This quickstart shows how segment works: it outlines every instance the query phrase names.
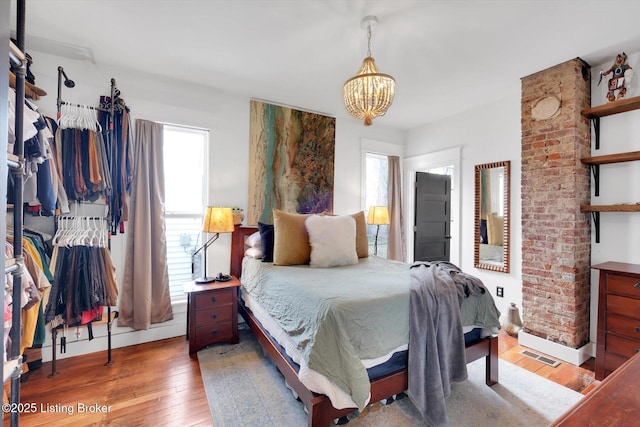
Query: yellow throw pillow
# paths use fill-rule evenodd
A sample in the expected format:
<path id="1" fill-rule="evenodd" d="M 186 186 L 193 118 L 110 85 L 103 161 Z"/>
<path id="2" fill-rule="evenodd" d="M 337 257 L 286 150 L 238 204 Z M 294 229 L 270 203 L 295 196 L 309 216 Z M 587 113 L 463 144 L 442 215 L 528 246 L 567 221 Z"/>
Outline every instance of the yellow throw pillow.
<path id="1" fill-rule="evenodd" d="M 492 215 L 487 215 L 487 226 L 488 244 L 502 246 L 503 244 L 504 220 L 502 216 Z"/>
<path id="2" fill-rule="evenodd" d="M 305 225 L 305 220 L 312 214 L 289 213 L 275 209 L 273 210 L 274 234 L 274 246 L 273 261 L 274 265 L 292 265 L 309 264 L 311 249 L 308 234 Z"/>
<path id="3" fill-rule="evenodd" d="M 350 215 L 355 219 L 356 223 L 356 251 L 359 258 L 364 258 L 369 256 L 368 249 L 369 248 L 367 234 L 367 227 L 365 218 L 364 211 L 361 211 Z"/>

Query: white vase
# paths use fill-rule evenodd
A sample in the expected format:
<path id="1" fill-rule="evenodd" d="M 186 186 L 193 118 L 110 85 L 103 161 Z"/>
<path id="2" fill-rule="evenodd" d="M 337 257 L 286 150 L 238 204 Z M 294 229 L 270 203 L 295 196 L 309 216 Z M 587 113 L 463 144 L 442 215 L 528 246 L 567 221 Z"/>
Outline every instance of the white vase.
<path id="1" fill-rule="evenodd" d="M 515 303 L 510 303 L 506 313 L 502 316 L 501 323 L 502 327 L 510 336 L 517 337 L 520 330 L 522 329 L 523 325 L 522 321 L 520 317 L 519 311 Z"/>

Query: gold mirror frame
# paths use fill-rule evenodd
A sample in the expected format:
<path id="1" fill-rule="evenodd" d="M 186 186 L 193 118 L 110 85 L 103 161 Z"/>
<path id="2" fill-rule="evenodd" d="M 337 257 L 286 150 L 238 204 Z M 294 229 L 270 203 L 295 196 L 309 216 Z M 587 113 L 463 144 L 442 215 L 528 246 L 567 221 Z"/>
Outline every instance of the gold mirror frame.
<path id="1" fill-rule="evenodd" d="M 475 166 L 475 195 L 474 248 L 474 265 L 476 268 L 508 273 L 510 270 L 510 252 L 509 248 L 510 236 L 510 161 L 503 161 L 501 162 L 490 163 Z M 490 241 L 482 243 L 481 238 L 481 220 L 488 214 L 482 211 L 482 176 L 492 171 L 490 170 L 504 168 L 504 179 L 503 183 L 504 187 L 502 203 L 503 203 L 502 228 L 502 250 L 498 249 L 500 245 L 490 244 Z M 500 263 L 496 257 L 501 251 L 503 257 Z M 498 220 L 491 220 L 491 224 L 499 223 L 499 216 L 495 216 Z M 491 194 L 497 197 L 497 192 L 490 190 Z M 489 219 L 484 218 L 488 228 Z"/>

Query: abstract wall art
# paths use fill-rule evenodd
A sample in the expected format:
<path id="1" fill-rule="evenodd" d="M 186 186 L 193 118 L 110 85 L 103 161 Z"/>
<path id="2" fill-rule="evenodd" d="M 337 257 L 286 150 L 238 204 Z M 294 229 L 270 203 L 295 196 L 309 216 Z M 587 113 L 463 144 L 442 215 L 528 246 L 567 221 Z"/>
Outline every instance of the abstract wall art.
<path id="1" fill-rule="evenodd" d="M 272 224 L 272 212 L 274 208 L 289 212 L 310 213 L 333 212 L 335 133 L 335 118 L 282 106 L 250 100 L 250 147 L 249 170 L 249 196 L 247 218 L 247 225 L 254 225 L 258 222 Z"/>

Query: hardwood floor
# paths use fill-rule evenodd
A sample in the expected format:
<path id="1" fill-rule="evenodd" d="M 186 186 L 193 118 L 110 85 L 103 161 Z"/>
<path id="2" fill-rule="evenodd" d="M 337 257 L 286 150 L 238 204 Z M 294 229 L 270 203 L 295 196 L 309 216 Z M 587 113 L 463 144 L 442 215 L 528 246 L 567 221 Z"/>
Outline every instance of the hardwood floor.
<path id="1" fill-rule="evenodd" d="M 544 363 L 519 353 L 523 350 L 528 348 L 519 345 L 517 338 L 512 337 L 502 330 L 499 335 L 499 352 L 500 358 L 537 374 L 580 393 L 586 394 L 600 382 L 595 380 L 595 359 L 591 358 L 578 367 L 568 363 L 558 360 L 561 363 L 555 367 L 550 366 Z M 535 351 L 533 352 L 542 355 L 544 354 Z"/>
<path id="2" fill-rule="evenodd" d="M 210 426 L 212 422 L 197 359 L 188 356 L 188 343 L 183 336 L 170 339 L 112 350 L 112 366 L 103 366 L 107 355 L 103 352 L 61 360 L 57 362 L 58 375 L 50 378 L 51 362 L 44 363 L 40 369 L 30 372 L 26 381 L 21 384 L 21 403 L 26 404 L 35 404 L 35 413 L 21 413 L 19 425 L 31 427 L 46 426 Z M 501 332 L 499 340 L 501 358 L 572 389 L 585 394 L 594 386 L 594 365 L 592 359 L 579 368 L 563 362 L 555 368 L 518 353 L 525 347 L 518 346 L 517 339 Z M 96 406 L 106 412 L 90 412 Z M 84 412 L 78 411 L 83 409 L 78 403 L 85 404 Z M 7 416 L 3 425 L 10 425 Z"/>
<path id="3" fill-rule="evenodd" d="M 57 361 L 57 375 L 49 379 L 51 362 L 44 363 L 41 369 L 29 373 L 28 379 L 21 384 L 21 402 L 27 404 L 36 403 L 36 413 L 21 413 L 20 426 L 197 426 L 211 426 L 212 422 L 197 359 L 188 356 L 188 343 L 183 336 L 165 340 L 112 350 L 112 366 L 105 366 L 106 352 L 97 353 Z M 104 413 L 79 412 L 78 403 L 110 408 Z M 67 415 L 66 407 L 73 409 L 73 415 Z M 4 425 L 9 425 L 6 417 Z"/>

